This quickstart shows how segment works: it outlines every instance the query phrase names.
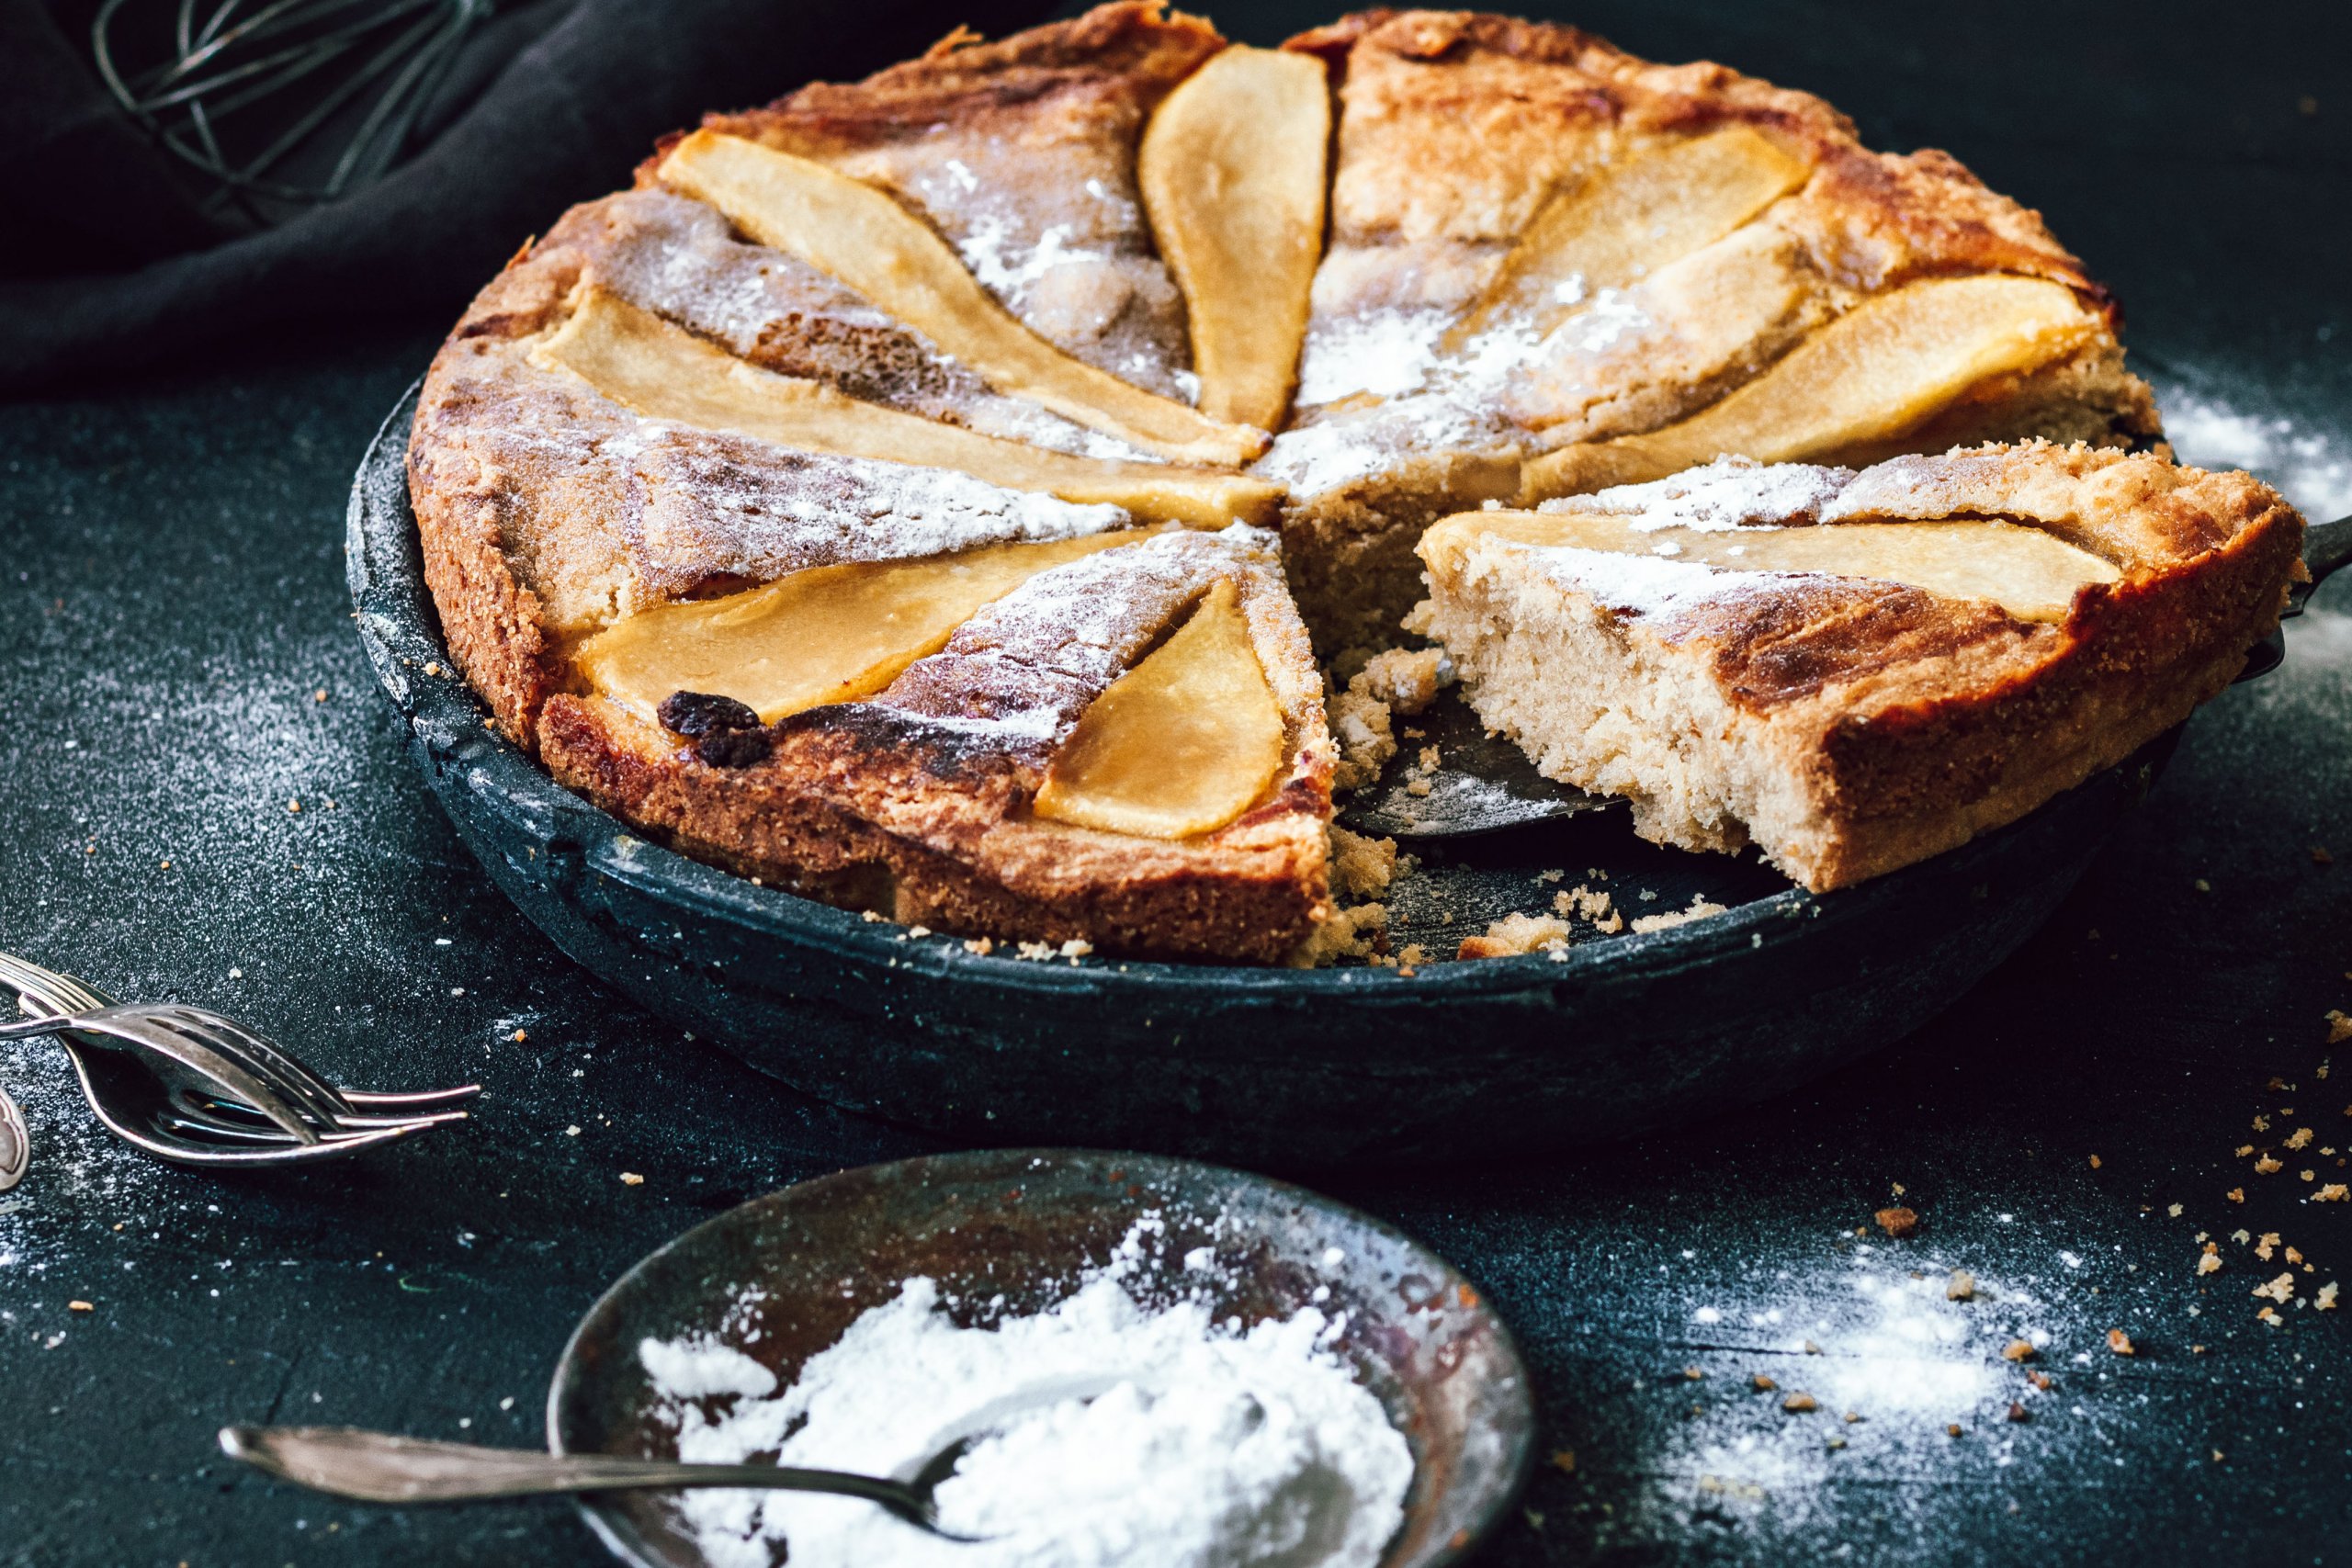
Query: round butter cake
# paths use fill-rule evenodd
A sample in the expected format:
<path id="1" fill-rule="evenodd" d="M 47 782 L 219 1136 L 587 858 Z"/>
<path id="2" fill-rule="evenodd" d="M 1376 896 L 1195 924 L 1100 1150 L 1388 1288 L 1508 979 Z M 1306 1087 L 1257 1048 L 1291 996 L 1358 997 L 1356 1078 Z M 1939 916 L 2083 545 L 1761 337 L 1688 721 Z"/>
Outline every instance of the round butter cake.
<path id="1" fill-rule="evenodd" d="M 1333 950 L 1331 791 L 1363 768 L 1334 742 L 1323 672 L 1419 632 L 1451 649 L 1479 712 L 1558 777 L 1633 795 L 1645 834 L 1702 849 L 1756 842 L 1801 882 L 1830 887 L 1961 842 L 2107 765 L 2223 684 L 2278 611 L 2301 523 L 2254 481 L 2172 468 L 2147 388 L 2125 369 L 2111 301 L 2040 222 L 1941 152 L 1872 153 L 1829 105 L 1709 63 L 1647 63 L 1575 28 L 1465 12 L 1363 12 L 1265 51 L 1156 4 L 1117 4 L 991 43 L 961 33 L 858 85 L 821 84 L 667 140 L 622 192 L 571 209 L 480 293 L 427 374 L 409 446 L 410 490 L 447 647 L 503 730 L 564 783 L 661 841 L 764 883 L 897 920 L 1035 949 L 1278 962 Z M 1730 457 L 1748 496 L 1724 514 L 1772 540 L 1663 534 L 1656 487 Z M 1626 589 L 1628 560 L 1682 550 L 1713 588 Z M 1342 742 L 1386 727 L 1361 683 L 1333 699 Z"/>

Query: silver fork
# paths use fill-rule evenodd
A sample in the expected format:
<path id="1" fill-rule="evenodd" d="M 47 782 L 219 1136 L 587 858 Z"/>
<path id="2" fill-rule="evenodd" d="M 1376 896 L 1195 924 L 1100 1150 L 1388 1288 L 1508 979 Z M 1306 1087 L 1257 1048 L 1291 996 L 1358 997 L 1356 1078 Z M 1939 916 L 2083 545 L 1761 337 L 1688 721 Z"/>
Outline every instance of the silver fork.
<path id="1" fill-rule="evenodd" d="M 0 1039 L 51 1033 L 66 1047 L 85 1097 L 107 1129 L 147 1153 L 175 1163 L 201 1167 L 279 1165 L 339 1156 L 388 1143 L 468 1114 L 452 1107 L 480 1092 L 477 1085 L 412 1094 L 371 1093 L 333 1086 L 268 1039 L 216 1011 L 177 1004 L 126 1008 L 78 979 L 0 953 L 0 985 L 14 988 L 28 1021 L 0 1029 Z"/>

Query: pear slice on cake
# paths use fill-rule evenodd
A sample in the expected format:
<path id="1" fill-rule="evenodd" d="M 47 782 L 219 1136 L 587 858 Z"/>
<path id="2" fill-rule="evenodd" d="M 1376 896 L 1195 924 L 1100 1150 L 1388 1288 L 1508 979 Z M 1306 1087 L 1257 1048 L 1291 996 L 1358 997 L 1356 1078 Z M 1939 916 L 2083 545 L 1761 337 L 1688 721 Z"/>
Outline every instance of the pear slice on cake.
<path id="1" fill-rule="evenodd" d="M 848 397 L 820 383 L 757 368 L 707 342 L 604 290 L 590 288 L 566 323 L 533 349 L 534 362 L 575 373 L 610 399 L 648 417 L 733 433 L 787 447 L 953 469 L 1008 489 L 1050 493 L 1069 502 L 1120 505 L 1142 519 L 1215 528 L 1236 521 L 1264 522 L 1272 517 L 1282 492 L 1266 481 L 1216 469 L 1082 457 L 992 436 Z"/>
<path id="2" fill-rule="evenodd" d="M 1153 115 L 1140 143 L 1137 174 L 1153 232 L 1186 300 L 1202 411 L 1212 417 L 1273 430 L 1288 410 L 1308 316 L 1310 289 L 1321 250 L 1330 120 L 1329 90 L 1324 65 L 1310 55 L 1236 45 L 1216 55 L 1171 93 Z"/>
<path id="3" fill-rule="evenodd" d="M 1760 376 L 1687 420 L 1650 433 L 1563 447 L 1527 465 L 1525 495 L 1531 500 L 1662 478 L 1733 453 L 1768 462 L 1837 460 L 1899 438 L 1984 382 L 2041 368 L 2095 341 L 2105 329 L 2100 318 L 2063 284 L 2006 274 L 1920 281 L 1864 301 L 1808 338 Z"/>
<path id="4" fill-rule="evenodd" d="M 1132 530 L 1054 541 L 998 546 L 911 561 L 851 563 L 808 569 L 755 589 L 715 598 L 671 603 L 628 616 L 585 640 L 575 652 L 574 663 L 598 693 L 641 719 L 653 720 L 662 701 L 681 691 L 733 698 L 751 707 L 764 724 L 820 705 L 853 701 L 878 693 L 916 660 L 937 651 L 976 613 L 1042 571 L 1147 536 Z"/>
<path id="5" fill-rule="evenodd" d="M 1067 418 L 1173 460 L 1234 466 L 1258 456 L 1268 443 L 1264 431 L 1223 421 L 1142 389 L 1070 356 L 1015 320 L 974 277 L 944 238 L 882 190 L 816 163 L 740 138 L 702 130 L 685 138 L 665 156 L 657 172 L 663 185 L 711 205 L 754 240 L 815 265 L 966 365 L 1001 391 L 1026 398 Z"/>
<path id="6" fill-rule="evenodd" d="M 2023 621 L 2063 622 L 2082 587 L 2120 580 L 2115 565 L 2039 529 L 1992 520 L 1860 522 L 1796 526 L 1695 527 L 1644 525 L 1624 515 L 1522 512 L 1467 513 L 1439 524 L 1424 540 L 1423 554 L 1434 570 L 1448 570 L 1469 538 L 1488 537 L 1529 546 L 1645 557 L 1737 571 L 1815 574 L 1900 583 L 1950 598 L 1990 601 Z"/>
<path id="7" fill-rule="evenodd" d="M 1220 580 L 1180 628 L 1089 705 L 1055 760 L 1033 807 L 1037 818 L 1137 837 L 1174 840 L 1211 831 L 1238 818 L 1258 799 L 1280 771 L 1286 754 L 1285 722 L 1253 647 L 1250 629 L 1233 584 Z"/>
<path id="8" fill-rule="evenodd" d="M 1448 336 L 1448 348 L 1457 349 L 1490 326 L 1518 321 L 1544 334 L 1602 288 L 1623 288 L 1731 232 L 1807 178 L 1809 165 L 1748 126 L 1641 147 L 1549 200 L 1505 258 L 1495 278 Z"/>

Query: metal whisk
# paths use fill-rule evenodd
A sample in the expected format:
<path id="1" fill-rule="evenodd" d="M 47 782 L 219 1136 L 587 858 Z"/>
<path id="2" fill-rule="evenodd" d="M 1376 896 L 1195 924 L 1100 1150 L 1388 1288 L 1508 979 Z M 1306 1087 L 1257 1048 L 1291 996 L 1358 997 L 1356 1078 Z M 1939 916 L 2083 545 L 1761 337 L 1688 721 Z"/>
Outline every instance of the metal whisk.
<path id="1" fill-rule="evenodd" d="M 92 22 L 92 46 L 97 73 L 114 96 L 166 150 L 198 174 L 206 216 L 266 225 L 363 186 L 390 169 L 405 152 L 417 118 L 455 62 L 465 40 L 492 12 L 497 0 L 105 0 Z"/>

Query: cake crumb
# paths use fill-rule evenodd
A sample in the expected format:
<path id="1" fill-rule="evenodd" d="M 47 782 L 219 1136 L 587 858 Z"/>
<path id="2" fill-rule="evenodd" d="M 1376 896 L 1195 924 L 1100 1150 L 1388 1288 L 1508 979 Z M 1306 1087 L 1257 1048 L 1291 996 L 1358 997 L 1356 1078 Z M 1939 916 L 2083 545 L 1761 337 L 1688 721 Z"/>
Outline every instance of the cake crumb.
<path id="1" fill-rule="evenodd" d="M 1638 917 L 1632 921 L 1632 931 L 1637 934 L 1661 931 L 1726 912 L 1726 906 L 1713 901 L 1698 894 L 1687 908 L 1678 911 Z"/>
<path id="2" fill-rule="evenodd" d="M 2257 1174 L 2265 1175 L 2276 1173 L 2283 1168 L 2283 1162 L 2272 1156 L 2266 1155 L 2256 1159 L 2254 1168 Z"/>
<path id="3" fill-rule="evenodd" d="M 2291 1271 L 2283 1271 L 2272 1280 L 2253 1289 L 2250 1293 L 2256 1297 L 2266 1297 L 2280 1304 L 2286 1304 L 2293 1296 L 2293 1276 Z"/>
<path id="4" fill-rule="evenodd" d="M 95 1311 L 95 1304 L 87 1300 L 74 1299 L 68 1302 L 68 1310 L 76 1313 L 91 1313 Z"/>
<path id="5" fill-rule="evenodd" d="M 1965 1269 L 1955 1269 L 1949 1276 L 1945 1294 L 1947 1300 L 1966 1302 L 1973 1300 L 1975 1289 L 1975 1281 L 1972 1273 Z"/>
<path id="6" fill-rule="evenodd" d="M 1564 1473 L 1570 1474 L 1576 1473 L 1577 1459 L 1574 1450 L 1564 1449 L 1554 1451 L 1550 1457 L 1550 1462 L 1554 1468 Z"/>
<path id="7" fill-rule="evenodd" d="M 1566 922 L 1552 917 L 1514 912 L 1490 923 L 1484 934 L 1464 939 L 1456 954 L 1459 960 L 1521 955 L 1544 948 L 1565 948 L 1572 933 Z"/>
<path id="8" fill-rule="evenodd" d="M 2329 1028 L 2325 1043 L 2331 1045 L 2338 1044 L 2352 1039 L 2352 1018 L 2340 1009 L 2331 1009 L 2324 1017 Z"/>
<path id="9" fill-rule="evenodd" d="M 2334 1310 L 2336 1304 L 2339 1282 L 2332 1280 L 2319 1288 L 2315 1294 L 2313 1303 L 2316 1310 Z"/>
<path id="10" fill-rule="evenodd" d="M 1310 968 L 1349 958 L 1370 960 L 1385 946 L 1387 918 L 1386 906 L 1377 903 L 1366 903 L 1334 911 L 1317 924 L 1288 961 L 1293 967 Z"/>
<path id="11" fill-rule="evenodd" d="M 1777 1382 L 1768 1375 L 1760 1373 L 1754 1375 L 1752 1382 L 1756 1390 L 1759 1392 L 1770 1392 L 1777 1388 Z"/>
<path id="12" fill-rule="evenodd" d="M 1058 955 L 1069 960 L 1074 964 L 1080 959 L 1093 953 L 1093 943 L 1082 938 L 1072 938 L 1064 942 L 1057 950 Z"/>
<path id="13" fill-rule="evenodd" d="M 2030 1419 L 2029 1414 L 2021 1404 L 2012 1402 L 2008 1406 L 2007 1418 L 2013 1423 L 2024 1423 Z"/>
<path id="14" fill-rule="evenodd" d="M 2016 1363 L 2021 1363 L 2034 1359 L 2038 1353 L 2035 1347 L 2029 1341 L 2019 1338 L 2011 1340 L 2000 1352 L 2002 1359 Z"/>
<path id="15" fill-rule="evenodd" d="M 2196 1268 L 2196 1273 L 2201 1277 L 2220 1270 L 2224 1266 L 2215 1251 L 2210 1250 L 2199 1258 Z"/>
<path id="16" fill-rule="evenodd" d="M 625 1171 L 619 1174 L 619 1180 L 623 1185 L 632 1187 L 643 1185 L 647 1179 L 641 1174 Z"/>
<path id="17" fill-rule="evenodd" d="M 1327 707 L 1329 731 L 1339 750 L 1330 784 L 1335 793 L 1353 790 L 1374 782 L 1396 750 L 1388 705 L 1352 686 L 1333 694 Z"/>
<path id="18" fill-rule="evenodd" d="M 2181 1217 L 2183 1211 L 2183 1204 L 2177 1202 L 2169 1204 L 2166 1211 L 2168 1217 L 2177 1218 Z"/>
<path id="19" fill-rule="evenodd" d="M 2255 1252 L 2257 1258 L 2266 1261 L 2269 1260 L 2274 1255 L 2275 1250 L 2281 1239 L 2280 1233 L 2264 1233 L 2255 1244 Z"/>
<path id="20" fill-rule="evenodd" d="M 992 938 L 985 936 L 966 940 L 963 943 L 965 950 L 977 955 L 986 956 L 993 952 L 996 945 Z"/>
<path id="21" fill-rule="evenodd" d="M 2284 1146 L 2290 1150 L 2300 1150 L 2312 1143 L 2314 1135 L 2313 1130 L 2308 1127 L 2302 1127 L 2298 1129 L 2287 1139 Z"/>
<path id="22" fill-rule="evenodd" d="M 2231 1190 L 2225 1196 L 2227 1201 L 2235 1203 L 2243 1204 L 2245 1200 L 2243 1187 Z"/>
<path id="23" fill-rule="evenodd" d="M 1350 689 L 1361 688 L 1368 694 L 1387 705 L 1398 716 L 1418 716 L 1432 704 L 1450 672 L 1444 650 L 1432 648 L 1419 649 L 1391 649 L 1374 655 L 1349 681 Z"/>
<path id="24" fill-rule="evenodd" d="M 1818 1409 L 1818 1403 L 1811 1394 L 1802 1392 L 1791 1393 L 1782 1403 L 1781 1408 L 1788 1413 L 1809 1413 Z"/>
<path id="25" fill-rule="evenodd" d="M 1396 840 L 1392 838 L 1376 839 L 1355 833 L 1335 824 L 1329 827 L 1331 880 L 1334 892 L 1344 897 L 1356 898 L 1374 897 L 1385 892 L 1396 874 L 1397 859 Z"/>
<path id="26" fill-rule="evenodd" d="M 2313 1201 L 2346 1201 L 2352 1192 L 2346 1183 L 2331 1183 L 2322 1186 L 2313 1195 Z"/>
<path id="27" fill-rule="evenodd" d="M 1917 1229 L 1918 1218 L 1915 1211 L 1907 1207 L 1896 1206 L 1875 1211 L 1873 1219 L 1888 1237 L 1897 1239 L 1907 1237 Z"/>
<path id="28" fill-rule="evenodd" d="M 1605 890 L 1596 890 L 1582 883 L 1555 895 L 1552 907 L 1562 918 L 1583 918 L 1603 933 L 1613 934 L 1625 929 L 1624 917 L 1613 909 L 1611 895 Z"/>
<path id="29" fill-rule="evenodd" d="M 2136 1356 L 2136 1348 L 2126 1332 L 2120 1328 L 2110 1328 L 2106 1334 L 2106 1343 L 2111 1352 L 2120 1356 Z"/>

